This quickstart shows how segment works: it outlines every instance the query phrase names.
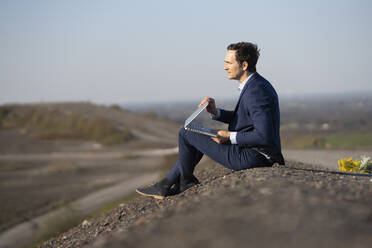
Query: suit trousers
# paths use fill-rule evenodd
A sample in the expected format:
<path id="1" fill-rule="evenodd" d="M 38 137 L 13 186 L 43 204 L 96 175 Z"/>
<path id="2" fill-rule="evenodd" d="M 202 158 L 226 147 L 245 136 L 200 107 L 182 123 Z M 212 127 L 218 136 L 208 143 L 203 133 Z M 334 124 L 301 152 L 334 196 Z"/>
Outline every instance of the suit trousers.
<path id="1" fill-rule="evenodd" d="M 204 154 L 206 155 L 215 161 L 228 168 L 236 171 L 256 167 L 272 166 L 273 163 L 269 161 L 260 153 L 254 150 L 234 144 L 219 144 L 212 140 L 209 136 L 185 130 L 183 127 L 179 131 L 179 137 L 178 141 L 179 145 L 179 157 L 177 162 L 171 170 L 167 173 L 167 178 L 170 182 L 175 183 L 182 178 L 191 178 L 196 166 L 202 158 Z"/>

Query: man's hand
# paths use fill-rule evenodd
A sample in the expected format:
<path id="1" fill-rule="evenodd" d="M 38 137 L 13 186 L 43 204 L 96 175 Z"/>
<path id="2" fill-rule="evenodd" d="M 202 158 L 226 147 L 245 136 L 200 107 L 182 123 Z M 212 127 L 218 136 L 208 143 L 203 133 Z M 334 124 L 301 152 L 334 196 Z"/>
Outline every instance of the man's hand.
<path id="1" fill-rule="evenodd" d="M 226 143 L 230 138 L 230 132 L 228 131 L 218 130 L 217 133 L 218 137 L 217 138 L 213 137 L 211 137 L 216 143 L 221 144 Z"/>
<path id="2" fill-rule="evenodd" d="M 205 97 L 201 102 L 199 105 L 199 107 L 206 103 L 206 102 L 210 102 L 209 103 L 206 109 L 207 111 L 208 112 L 212 114 L 212 115 L 216 115 L 217 113 L 217 111 L 215 101 L 214 99 L 209 97 Z"/>

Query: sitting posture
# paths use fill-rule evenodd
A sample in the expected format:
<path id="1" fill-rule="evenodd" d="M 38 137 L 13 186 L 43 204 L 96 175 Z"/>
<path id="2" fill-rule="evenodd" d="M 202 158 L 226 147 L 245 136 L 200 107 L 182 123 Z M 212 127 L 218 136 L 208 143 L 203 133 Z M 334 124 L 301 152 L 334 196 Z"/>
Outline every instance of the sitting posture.
<path id="1" fill-rule="evenodd" d="M 234 111 L 229 111 L 217 108 L 214 99 L 207 97 L 202 100 L 200 105 L 209 102 L 207 109 L 214 119 L 228 124 L 228 131 L 217 130 L 218 137 L 213 137 L 189 131 L 181 128 L 179 132 L 179 158 L 177 162 L 164 179 L 151 186 L 137 189 L 138 193 L 159 199 L 182 192 L 199 183 L 198 179 L 192 173 L 204 154 L 226 167 L 233 170 L 240 170 L 257 167 L 271 166 L 275 163 L 284 164 L 284 159 L 282 155 L 279 130 L 280 124 L 280 113 L 277 93 L 268 81 L 256 72 L 256 65 L 259 55 L 259 51 L 256 45 L 248 42 L 241 42 L 228 45 L 224 68 L 227 72 L 228 79 L 234 79 L 239 81 L 240 96 Z"/>

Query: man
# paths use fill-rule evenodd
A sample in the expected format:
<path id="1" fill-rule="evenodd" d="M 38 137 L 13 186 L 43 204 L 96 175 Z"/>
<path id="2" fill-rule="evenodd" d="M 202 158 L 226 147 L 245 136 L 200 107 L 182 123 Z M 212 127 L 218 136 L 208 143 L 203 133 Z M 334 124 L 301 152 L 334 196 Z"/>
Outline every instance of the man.
<path id="1" fill-rule="evenodd" d="M 280 117 L 278 97 L 273 87 L 269 82 L 256 72 L 256 64 L 260 54 L 256 45 L 248 42 L 241 42 L 228 45 L 224 68 L 227 72 L 228 79 L 239 80 L 240 97 L 233 112 L 216 108 L 215 99 L 207 97 L 202 100 L 199 106 L 208 101 L 207 111 L 212 115 L 215 120 L 229 124 L 228 131 L 217 130 L 218 137 L 216 138 L 193 132 L 181 128 L 179 132 L 179 160 L 169 172 L 166 177 L 159 182 L 151 186 L 137 189 L 137 193 L 159 199 L 182 192 L 199 183 L 198 179 L 193 175 L 194 169 L 204 154 L 226 167 L 235 170 L 241 170 L 256 167 L 271 166 L 276 162 L 284 165 L 284 161 L 281 151 L 279 128 L 280 124 Z"/>

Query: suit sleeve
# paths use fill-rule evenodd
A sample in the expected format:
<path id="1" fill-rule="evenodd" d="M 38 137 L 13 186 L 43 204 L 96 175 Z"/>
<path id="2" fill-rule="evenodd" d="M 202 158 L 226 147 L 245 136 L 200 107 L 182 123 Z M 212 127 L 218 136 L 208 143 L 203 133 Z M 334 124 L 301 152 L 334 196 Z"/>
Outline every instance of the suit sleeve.
<path id="1" fill-rule="evenodd" d="M 229 111 L 221 109 L 219 109 L 219 115 L 212 119 L 223 122 L 227 124 L 229 124 L 233 119 L 234 111 Z"/>
<path id="2" fill-rule="evenodd" d="M 268 91 L 263 88 L 256 86 L 255 88 L 249 89 L 244 108 L 248 108 L 249 113 L 252 120 L 254 129 L 249 131 L 239 131 L 236 136 L 236 140 L 238 144 L 244 144 L 250 147 L 257 147 L 268 146 L 272 145 L 273 141 L 274 127 L 272 113 L 273 103 L 271 95 Z"/>

